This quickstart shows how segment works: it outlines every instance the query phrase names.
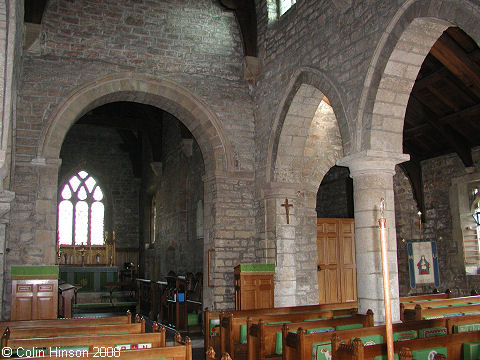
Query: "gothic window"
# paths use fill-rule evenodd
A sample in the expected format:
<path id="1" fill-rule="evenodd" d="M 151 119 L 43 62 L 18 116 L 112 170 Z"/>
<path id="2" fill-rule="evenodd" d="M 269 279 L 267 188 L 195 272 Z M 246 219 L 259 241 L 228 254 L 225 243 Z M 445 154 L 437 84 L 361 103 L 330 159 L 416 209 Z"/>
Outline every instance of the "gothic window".
<path id="1" fill-rule="evenodd" d="M 70 178 L 60 189 L 58 209 L 58 241 L 59 245 L 104 245 L 104 229 L 105 207 L 103 202 L 104 198 L 103 192 L 95 179 L 85 171 L 81 170 Z"/>
<path id="2" fill-rule="evenodd" d="M 280 16 L 281 16 L 291 8 L 296 2 L 296 0 L 278 0 L 279 17 Z"/>
<path id="3" fill-rule="evenodd" d="M 289 10 L 296 2 L 296 0 L 267 0 L 267 4 L 268 20 L 269 24 L 274 22 Z"/>

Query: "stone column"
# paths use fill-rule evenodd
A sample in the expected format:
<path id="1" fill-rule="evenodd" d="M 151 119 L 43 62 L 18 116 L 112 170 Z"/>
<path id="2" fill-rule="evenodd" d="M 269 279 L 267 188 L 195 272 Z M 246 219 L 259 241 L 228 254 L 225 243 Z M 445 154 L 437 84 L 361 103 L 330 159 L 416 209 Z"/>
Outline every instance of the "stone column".
<path id="1" fill-rule="evenodd" d="M 273 235 L 273 241 L 275 265 L 275 286 L 274 297 L 275 307 L 296 306 L 296 289 L 297 285 L 296 278 L 296 246 L 295 242 L 296 234 L 295 227 L 297 220 L 295 216 L 296 206 L 295 200 L 296 196 L 296 186 L 292 184 L 285 184 L 271 183 L 269 189 L 264 193 L 266 211 L 267 231 Z M 286 197 L 293 206 L 289 208 L 289 224 L 287 221 L 284 204 Z"/>
<path id="2" fill-rule="evenodd" d="M 12 203 L 15 197 L 15 193 L 7 190 L 2 190 L 0 193 L 0 269 L 2 270 L 0 276 L 0 309 L 3 309 L 3 295 L 5 278 L 4 278 L 6 271 L 5 267 L 6 245 L 6 227 L 10 220 L 8 215 L 10 211 Z"/>
<path id="3" fill-rule="evenodd" d="M 366 150 L 362 152 L 351 155 L 337 161 L 337 165 L 350 167 L 350 175 L 353 179 L 354 195 L 354 204 L 357 281 L 357 291 L 359 312 L 364 313 L 369 309 L 373 310 L 376 325 L 385 323 L 385 317 L 380 237 L 378 220 L 380 216 L 379 210 L 381 199 L 385 199 L 385 213 L 387 232 L 392 316 L 392 322 L 400 322 L 399 305 L 399 293 L 396 240 L 394 199 L 393 186 L 393 176 L 395 172 L 395 165 L 408 160 L 408 155 Z"/>

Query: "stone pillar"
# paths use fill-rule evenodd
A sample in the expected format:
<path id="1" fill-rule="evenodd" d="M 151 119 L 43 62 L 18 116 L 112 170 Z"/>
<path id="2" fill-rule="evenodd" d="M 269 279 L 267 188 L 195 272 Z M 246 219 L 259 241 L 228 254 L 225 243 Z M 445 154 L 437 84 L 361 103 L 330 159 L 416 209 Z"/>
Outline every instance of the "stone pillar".
<path id="1" fill-rule="evenodd" d="M 0 276 L 0 309 L 3 309 L 4 284 L 5 278 L 4 278 L 6 271 L 5 267 L 6 243 L 6 227 L 10 220 L 8 215 L 10 211 L 12 203 L 15 197 L 15 192 L 4 190 L 0 192 L 0 269 L 2 270 Z"/>
<path id="2" fill-rule="evenodd" d="M 385 323 L 385 317 L 380 237 L 378 220 L 380 216 L 379 210 L 381 199 L 385 199 L 385 213 L 387 232 L 392 316 L 392 322 L 400 322 L 399 305 L 399 293 L 396 240 L 394 199 L 393 186 L 393 176 L 395 172 L 395 165 L 408 160 L 408 155 L 398 154 L 367 150 L 363 152 L 351 155 L 337 161 L 337 165 L 350 167 L 350 175 L 353 179 L 354 195 L 355 238 L 356 250 L 357 282 L 358 305 L 360 313 L 364 313 L 369 309 L 373 310 L 376 325 Z"/>
<path id="3" fill-rule="evenodd" d="M 297 285 L 296 278 L 296 231 L 295 227 L 297 220 L 295 216 L 296 206 L 295 200 L 296 194 L 295 192 L 296 186 L 289 184 L 275 184 L 270 184 L 270 188 L 264 193 L 266 208 L 267 231 L 273 235 L 274 258 L 276 266 L 275 271 L 275 286 L 274 297 L 275 307 L 296 306 L 296 289 Z M 287 197 L 289 202 L 293 206 L 289 208 L 289 224 L 287 221 L 284 204 Z"/>

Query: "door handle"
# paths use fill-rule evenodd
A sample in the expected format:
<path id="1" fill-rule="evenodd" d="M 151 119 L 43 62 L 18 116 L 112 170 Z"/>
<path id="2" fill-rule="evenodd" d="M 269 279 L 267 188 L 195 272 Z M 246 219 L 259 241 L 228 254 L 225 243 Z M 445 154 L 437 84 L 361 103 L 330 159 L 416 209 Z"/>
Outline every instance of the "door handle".
<path id="1" fill-rule="evenodd" d="M 322 270 L 320 265 L 317 265 L 317 271 L 318 271 Z"/>

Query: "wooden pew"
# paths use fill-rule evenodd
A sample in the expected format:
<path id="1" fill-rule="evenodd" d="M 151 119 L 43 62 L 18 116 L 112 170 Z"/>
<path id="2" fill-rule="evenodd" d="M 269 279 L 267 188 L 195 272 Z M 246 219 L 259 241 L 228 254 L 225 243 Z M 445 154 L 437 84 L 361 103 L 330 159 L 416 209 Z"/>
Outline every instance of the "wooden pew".
<path id="1" fill-rule="evenodd" d="M 438 299 L 447 299 L 453 297 L 451 296 L 451 292 L 448 288 L 444 293 L 434 293 L 430 294 L 414 295 L 402 297 L 399 298 L 400 303 L 406 302 L 423 301 L 428 301 Z"/>
<path id="2" fill-rule="evenodd" d="M 280 314 L 300 313 L 330 310 L 353 309 L 356 311 L 358 305 L 357 302 L 347 302 L 349 303 L 325 304 L 309 305 L 289 307 L 282 307 L 266 309 L 244 310 L 234 310 L 212 311 L 205 307 L 203 324 L 204 330 L 204 343 L 205 349 L 209 349 L 211 347 L 218 355 L 221 351 L 220 338 L 220 312 L 229 312 L 236 316 L 247 318 L 253 316 L 269 314 L 269 315 Z"/>
<path id="3" fill-rule="evenodd" d="M 405 309 L 403 315 L 403 321 L 406 322 L 414 320 L 419 320 L 431 318 L 435 317 L 458 316 L 457 314 L 480 313 L 480 304 L 473 304 L 457 306 L 452 306 L 435 308 L 429 307 L 423 307 L 419 304 L 416 304 L 415 309 Z"/>
<path id="4" fill-rule="evenodd" d="M 429 301 L 425 301 L 417 302 L 418 301 L 400 303 L 400 309 L 401 317 L 405 309 L 415 309 L 416 305 L 426 308 L 426 307 L 430 307 L 451 306 L 461 304 L 471 304 L 480 303 L 480 295 L 475 296 L 471 296 L 443 299 L 434 299 Z"/>
<path id="5" fill-rule="evenodd" d="M 394 353 L 399 353 L 399 358 L 403 360 L 412 359 L 415 351 L 430 349 L 438 349 L 435 351 L 446 351 L 448 359 L 462 359 L 462 350 L 463 344 L 476 341 L 480 341 L 480 331 L 457 334 L 452 334 L 427 338 L 403 341 L 394 343 Z M 332 335 L 332 359 L 337 360 L 356 360 L 373 359 L 377 356 L 386 356 L 387 352 L 387 347 L 385 343 L 374 345 L 365 346 L 360 339 L 356 339 L 350 344 L 341 344 L 341 340 L 338 336 Z"/>
<path id="6" fill-rule="evenodd" d="M 29 358 L 29 360 L 51 360 L 58 359 L 63 360 L 72 359 L 90 359 L 109 358 L 129 360 L 146 359 L 184 360 L 192 360 L 192 342 L 187 336 L 183 342 L 180 335 L 178 333 L 175 337 L 173 346 L 166 346 L 153 348 L 117 351 L 111 356 L 114 350 L 109 348 L 110 356 L 105 356 L 101 351 L 85 353 L 84 351 L 77 354 L 64 354 L 68 356 L 61 356 L 57 355 L 53 356 L 45 356 L 33 358 Z"/>
<path id="7" fill-rule="evenodd" d="M 140 323 L 104 325 L 104 324 L 88 326 L 62 327 L 15 328 L 10 328 L 10 338 L 13 339 L 21 338 L 48 337 L 53 337 L 71 335 L 86 335 L 84 334 L 92 335 L 96 334 L 100 335 L 104 334 L 137 333 L 145 333 L 145 321 L 143 318 Z"/>
<path id="8" fill-rule="evenodd" d="M 256 322 L 262 319 L 267 323 L 279 323 L 290 322 L 297 323 L 309 320 L 321 319 L 325 320 L 332 319 L 336 316 L 341 317 L 349 316 L 351 322 L 363 322 L 364 315 L 358 315 L 355 309 L 335 309 L 331 310 L 327 310 L 307 312 L 296 312 L 288 314 L 267 314 L 255 315 L 247 317 L 236 315 L 230 312 L 220 314 L 220 348 L 222 354 L 228 352 L 233 359 L 239 359 L 238 354 L 242 354 L 245 358 L 247 354 L 247 348 L 246 344 L 247 336 L 247 328 L 250 327 L 246 324 L 249 318 L 251 323 Z M 244 338 L 245 342 L 241 344 L 241 331 L 242 327 L 244 332 Z M 373 321 L 370 326 L 373 326 Z"/>
<path id="9" fill-rule="evenodd" d="M 161 332 L 131 334 L 109 335 L 101 335 L 75 336 L 22 338 L 14 339 L 10 338 L 10 331 L 8 328 L 4 331 L 1 341 L 2 349 L 7 348 L 14 350 L 23 349 L 48 349 L 57 353 L 61 350 L 73 347 L 89 352 L 96 351 L 101 348 L 127 348 L 132 346 L 157 348 L 166 346 L 165 328 L 162 327 Z M 3 357 L 6 354 L 2 353 Z"/>
<path id="10" fill-rule="evenodd" d="M 287 323 L 282 330 L 283 339 L 282 344 L 282 355 L 284 360 L 288 360 L 311 359 L 312 356 L 313 344 L 330 344 L 332 332 L 316 333 L 312 333 L 308 334 L 304 329 L 298 329 L 297 332 L 290 332 L 291 328 L 286 327 Z M 404 339 L 409 337 L 411 331 L 415 331 L 419 332 L 423 329 L 438 329 L 440 333 L 447 325 L 447 320 L 446 318 L 428 320 L 414 321 L 407 323 L 399 323 L 393 324 L 393 329 L 394 337 L 396 333 Z M 374 338 L 380 336 L 386 340 L 386 330 L 385 325 L 371 327 L 336 331 L 335 334 L 348 344 L 350 340 L 359 337 L 369 337 Z M 480 321 L 480 317 L 476 315 L 471 317 L 467 316 L 463 318 L 468 318 L 472 322 Z M 448 332 L 447 328 L 444 332 Z M 405 341 L 398 341 L 402 343 Z"/>
<path id="11" fill-rule="evenodd" d="M 326 320 L 306 321 L 286 323 L 268 323 L 264 318 L 254 324 L 250 319 L 247 324 L 248 332 L 248 339 L 247 354 L 242 354 L 239 350 L 239 346 L 232 346 L 228 352 L 234 360 L 243 359 L 253 360 L 278 359 L 282 359 L 283 339 L 283 332 L 287 333 L 291 330 L 294 331 L 299 328 L 305 330 L 318 331 L 322 331 L 328 328 L 333 330 L 339 327 L 348 327 L 355 326 L 365 328 L 374 327 L 374 316 L 372 311 L 368 310 L 366 314 L 354 314 L 348 317 L 342 318 L 335 318 Z"/>

